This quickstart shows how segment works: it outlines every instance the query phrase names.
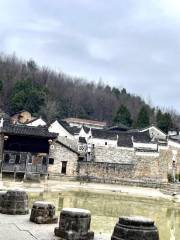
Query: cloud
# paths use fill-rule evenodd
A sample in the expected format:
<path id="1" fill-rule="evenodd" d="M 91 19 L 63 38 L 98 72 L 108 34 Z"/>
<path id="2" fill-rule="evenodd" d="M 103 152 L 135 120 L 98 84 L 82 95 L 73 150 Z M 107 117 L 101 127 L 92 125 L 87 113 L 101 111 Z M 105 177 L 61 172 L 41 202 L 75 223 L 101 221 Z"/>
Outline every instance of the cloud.
<path id="1" fill-rule="evenodd" d="M 151 0 L 147 1 L 143 0 L 112 0 L 110 3 L 105 0 L 65 0 L 57 1 L 41 0 L 37 1 L 33 0 L 0 0 L 1 13 L 0 18 L 0 52 L 11 53 L 16 52 L 17 56 L 25 58 L 32 58 L 40 64 L 49 66 L 57 70 L 62 70 L 70 74 L 83 77 L 92 80 L 98 81 L 100 77 L 108 84 L 125 87 L 130 91 L 146 98 L 150 96 L 154 105 L 168 106 L 172 106 L 178 110 L 180 106 L 178 90 L 180 86 L 180 69 L 179 65 L 180 59 L 180 34 L 179 30 L 180 18 L 180 4 L 179 0 Z"/>

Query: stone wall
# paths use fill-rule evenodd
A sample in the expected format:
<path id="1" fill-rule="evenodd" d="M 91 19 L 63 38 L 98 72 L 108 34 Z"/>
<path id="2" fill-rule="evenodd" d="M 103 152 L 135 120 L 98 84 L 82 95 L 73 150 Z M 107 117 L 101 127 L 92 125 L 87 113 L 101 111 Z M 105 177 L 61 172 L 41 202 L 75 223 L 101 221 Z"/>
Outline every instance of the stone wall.
<path id="1" fill-rule="evenodd" d="M 95 147 L 95 158 L 94 162 L 78 162 L 78 154 L 63 145 L 59 143 L 54 143 L 54 149 L 50 151 L 50 156 L 48 157 L 54 158 L 54 165 L 49 165 L 49 174 L 61 174 L 62 165 L 62 161 L 67 161 L 67 176 L 76 176 L 77 174 L 80 176 L 86 176 L 92 178 L 97 178 L 109 180 L 137 181 L 154 182 L 162 183 L 167 182 L 168 178 L 167 179 L 168 173 L 172 174 L 172 162 L 173 150 L 177 150 L 177 166 L 176 173 L 180 173 L 180 149 L 170 146 L 166 149 L 160 150 L 158 154 L 150 155 L 146 153 L 141 155 L 137 155 L 133 148 L 126 148 L 101 146 Z"/>
<path id="2" fill-rule="evenodd" d="M 95 160 L 95 162 L 99 162 L 116 163 L 131 163 L 135 161 L 136 159 L 135 153 L 133 148 L 122 148 L 118 147 L 100 146 L 96 146 L 94 150 Z"/>
<path id="3" fill-rule="evenodd" d="M 116 180 L 120 179 L 127 180 L 154 182 L 167 182 L 168 173 L 172 173 L 172 150 L 175 148 L 170 147 L 165 150 L 160 150 L 158 155 L 151 155 L 145 154 L 140 156 L 136 155 L 135 151 L 131 149 L 119 148 L 101 147 L 96 147 L 95 152 L 95 162 L 89 162 L 79 163 L 78 168 L 80 176 L 84 176 L 106 179 Z M 177 151 L 177 164 L 176 173 L 180 173 L 180 149 L 176 149 Z"/>
<path id="4" fill-rule="evenodd" d="M 51 149 L 49 154 L 49 158 L 53 158 L 54 159 L 54 163 L 53 165 L 49 165 L 48 169 L 48 173 L 51 174 L 61 174 L 62 166 L 62 162 L 65 161 L 67 162 L 67 168 L 66 175 L 69 176 L 76 176 L 77 172 L 77 168 L 78 154 L 61 144 L 56 142 L 57 143 L 53 143 L 54 147 L 54 149 Z"/>
<path id="5" fill-rule="evenodd" d="M 79 176 L 88 177 L 100 178 L 105 179 L 110 179 L 127 178 L 129 179 L 133 177 L 135 168 L 134 164 L 123 164 L 111 163 L 93 162 L 79 162 L 78 165 L 78 170 Z"/>

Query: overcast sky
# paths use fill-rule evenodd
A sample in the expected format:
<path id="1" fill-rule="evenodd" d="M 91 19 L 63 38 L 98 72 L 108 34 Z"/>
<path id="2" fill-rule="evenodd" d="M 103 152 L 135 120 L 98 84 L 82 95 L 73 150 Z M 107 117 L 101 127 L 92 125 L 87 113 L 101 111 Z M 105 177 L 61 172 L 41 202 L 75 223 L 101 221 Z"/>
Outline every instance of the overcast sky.
<path id="1" fill-rule="evenodd" d="M 138 94 L 147 100 L 151 99 L 152 103 L 156 105 L 173 108 L 180 112 L 180 6 L 180 0 L 113 0 L 109 1 L 105 0 L 0 0 L 0 52 L 11 54 L 14 53 L 19 57 L 26 59 L 33 58 L 39 65 L 46 65 L 58 71 L 61 70 L 69 74 L 83 77 L 89 80 L 97 81 L 101 78 L 106 83 L 120 87 L 124 87 L 130 92 Z"/>

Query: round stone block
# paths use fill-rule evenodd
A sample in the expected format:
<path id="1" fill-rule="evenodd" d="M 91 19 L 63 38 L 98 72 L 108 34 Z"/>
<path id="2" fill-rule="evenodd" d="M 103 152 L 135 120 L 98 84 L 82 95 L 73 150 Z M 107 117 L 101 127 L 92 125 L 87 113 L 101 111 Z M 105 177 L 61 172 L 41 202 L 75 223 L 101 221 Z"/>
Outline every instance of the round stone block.
<path id="1" fill-rule="evenodd" d="M 90 211 L 84 209 L 72 208 L 63 208 L 60 214 L 59 228 L 55 228 L 55 235 L 61 237 L 62 239 L 73 240 L 87 240 L 94 239 L 94 234 L 91 230 L 90 232 L 91 215 Z"/>
<path id="2" fill-rule="evenodd" d="M 26 192 L 21 190 L 9 190 L 3 195 L 4 200 L 1 205 L 1 212 L 5 214 L 10 214 L 15 215 L 17 214 L 22 215 L 27 214 L 29 213 L 28 202 L 28 196 Z"/>
<path id="3" fill-rule="evenodd" d="M 116 225 L 114 229 L 114 231 L 112 235 L 111 240 L 159 240 L 159 235 L 157 227 L 154 225 L 154 221 L 150 219 L 142 217 L 143 216 L 134 216 L 128 217 L 124 216 L 119 218 L 119 222 Z"/>
<path id="4" fill-rule="evenodd" d="M 51 202 L 36 201 L 35 203 L 34 201 L 32 208 L 30 217 L 30 221 L 40 224 L 45 224 L 56 223 L 58 222 L 58 218 L 55 215 L 55 208 L 54 204 L 50 203 Z"/>
<path id="5" fill-rule="evenodd" d="M 0 213 L 2 209 L 2 205 L 4 201 L 4 196 L 6 193 L 6 191 L 0 191 Z"/>

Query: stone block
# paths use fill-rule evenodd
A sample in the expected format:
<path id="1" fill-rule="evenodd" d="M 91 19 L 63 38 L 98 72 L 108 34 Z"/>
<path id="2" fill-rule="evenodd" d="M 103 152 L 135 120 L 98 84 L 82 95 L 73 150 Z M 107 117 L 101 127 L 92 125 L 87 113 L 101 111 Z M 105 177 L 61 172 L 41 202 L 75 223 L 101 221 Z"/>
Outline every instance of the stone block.
<path id="1" fill-rule="evenodd" d="M 157 227 L 154 225 L 154 221 L 150 219 L 142 217 L 143 216 L 133 216 L 131 217 L 120 217 L 119 220 L 114 229 L 114 231 L 112 235 L 111 240 L 159 240 L 159 235 Z"/>
<path id="2" fill-rule="evenodd" d="M 7 193 L 5 193 L 3 197 L 3 201 L 1 205 L 1 212 L 4 214 L 10 214 L 14 215 L 18 214 L 20 215 L 24 215 L 29 213 L 28 202 L 28 196 L 26 192 L 25 191 L 17 190 L 8 190 Z"/>
<path id="3" fill-rule="evenodd" d="M 0 213 L 2 209 L 2 205 L 4 202 L 4 197 L 6 193 L 6 191 L 0 191 Z"/>
<path id="4" fill-rule="evenodd" d="M 49 202 L 37 201 L 38 202 L 34 202 L 32 208 L 30 217 L 30 221 L 34 222 L 38 224 L 47 224 L 56 223 L 58 222 L 58 218 L 55 215 L 55 208 L 54 204 L 53 204 Z"/>
<path id="5" fill-rule="evenodd" d="M 63 208 L 60 214 L 59 227 L 57 228 L 55 228 L 55 235 L 62 238 L 62 239 L 71 240 L 90 240 L 94 239 L 94 232 L 90 231 L 91 214 L 90 211 L 84 209 L 72 208 Z"/>

